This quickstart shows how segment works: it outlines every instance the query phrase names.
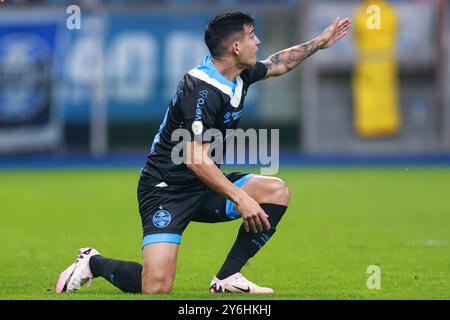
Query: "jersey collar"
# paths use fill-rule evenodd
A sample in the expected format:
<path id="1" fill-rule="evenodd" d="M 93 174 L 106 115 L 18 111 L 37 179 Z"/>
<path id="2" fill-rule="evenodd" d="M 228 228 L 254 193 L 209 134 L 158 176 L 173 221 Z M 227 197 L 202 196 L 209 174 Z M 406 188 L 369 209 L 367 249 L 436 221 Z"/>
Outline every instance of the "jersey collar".
<path id="1" fill-rule="evenodd" d="M 217 69 L 212 62 L 211 56 L 207 55 L 203 60 L 203 64 L 189 71 L 188 74 L 210 84 L 229 96 L 230 98 L 230 103 L 234 108 L 238 108 L 240 104 L 242 95 L 243 82 L 240 76 L 236 77 L 236 79 L 234 83 L 229 80 L 222 75 Z"/>
<path id="2" fill-rule="evenodd" d="M 209 53 L 204 59 L 202 65 L 201 65 L 196 68 L 204 72 L 210 77 L 227 86 L 231 89 L 233 94 L 234 94 L 237 84 L 236 80 L 234 83 L 233 83 L 219 72 L 212 61 L 212 57 Z"/>

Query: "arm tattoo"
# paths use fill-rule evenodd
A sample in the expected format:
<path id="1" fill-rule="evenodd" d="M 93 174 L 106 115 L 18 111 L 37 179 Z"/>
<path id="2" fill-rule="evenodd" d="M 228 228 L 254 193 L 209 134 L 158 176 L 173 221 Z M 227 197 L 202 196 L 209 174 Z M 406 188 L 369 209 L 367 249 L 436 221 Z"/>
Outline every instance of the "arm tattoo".
<path id="1" fill-rule="evenodd" d="M 270 70 L 277 67 L 283 70 L 282 74 L 292 70 L 293 69 L 306 59 L 322 48 L 322 46 L 315 39 L 310 42 L 293 47 L 279 52 L 273 55 L 269 59 L 270 63 L 266 64 L 268 70 Z"/>
<path id="2" fill-rule="evenodd" d="M 270 60 L 270 64 L 267 65 L 268 69 L 271 70 L 272 68 L 280 63 L 280 54 L 278 53 L 276 54 L 271 56 L 269 60 Z"/>
<path id="3" fill-rule="evenodd" d="M 288 71 L 292 70 L 294 68 L 299 64 L 319 50 L 322 47 L 314 40 L 309 42 L 292 48 L 288 50 L 288 55 L 285 61 L 285 66 Z"/>

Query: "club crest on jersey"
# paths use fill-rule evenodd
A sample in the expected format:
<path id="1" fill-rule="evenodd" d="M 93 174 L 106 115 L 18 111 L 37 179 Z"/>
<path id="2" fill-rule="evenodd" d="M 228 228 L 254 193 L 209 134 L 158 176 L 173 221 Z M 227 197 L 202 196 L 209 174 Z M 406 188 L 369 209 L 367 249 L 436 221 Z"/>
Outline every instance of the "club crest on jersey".
<path id="1" fill-rule="evenodd" d="M 164 228 L 169 225 L 171 221 L 171 217 L 170 213 L 166 210 L 160 209 L 162 210 L 158 210 L 154 215 L 152 220 L 155 227 L 160 228 Z"/>

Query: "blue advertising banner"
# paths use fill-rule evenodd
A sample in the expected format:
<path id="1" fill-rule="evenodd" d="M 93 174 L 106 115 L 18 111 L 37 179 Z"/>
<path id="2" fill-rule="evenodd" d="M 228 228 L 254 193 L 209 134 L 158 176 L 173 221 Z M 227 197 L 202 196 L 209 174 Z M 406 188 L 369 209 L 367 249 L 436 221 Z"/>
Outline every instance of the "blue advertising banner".
<path id="1" fill-rule="evenodd" d="M 94 15 L 83 14 L 82 19 L 83 24 L 79 30 L 75 29 L 73 30 L 65 29 L 62 33 L 62 39 L 64 48 L 61 58 L 57 62 L 57 79 L 55 84 L 57 88 L 56 102 L 63 107 L 65 121 L 74 122 L 80 122 L 84 123 L 89 122 L 91 109 L 94 105 L 95 97 L 95 93 L 104 82 L 103 65 L 104 64 L 103 49 L 104 22 L 102 18 Z"/>
<path id="2" fill-rule="evenodd" d="M 34 25 L 30 24 L 6 25 L 0 25 L 0 126 L 4 128 L 18 126 L 26 123 L 41 124 L 47 122 L 49 118 L 52 89 L 52 65 L 57 25 L 55 23 Z"/>
<path id="3" fill-rule="evenodd" d="M 0 152 L 7 152 L 23 150 L 28 151 L 55 147 L 61 139 L 61 132 L 57 112 L 53 104 L 54 89 L 53 84 L 53 75 L 58 29 L 58 23 L 55 19 L 48 15 L 27 16 L 18 14 L 6 16 L 0 23 Z"/>
<path id="4" fill-rule="evenodd" d="M 203 41 L 203 30 L 209 16 L 193 14 L 189 15 L 133 14 L 133 16 L 125 15 L 113 15 L 108 18 L 108 28 L 105 46 L 109 55 L 107 64 L 109 101 L 109 111 L 110 119 L 122 120 L 126 118 L 138 118 L 164 115 L 170 100 L 175 93 L 178 82 L 186 72 L 198 65 L 207 53 L 207 49 Z"/>
<path id="5" fill-rule="evenodd" d="M 89 15 L 84 16 L 81 30 L 66 30 L 65 34 L 68 45 L 61 63 L 61 95 L 59 100 L 64 107 L 66 120 L 74 122 L 88 122 L 90 109 L 95 102 L 95 92 L 101 85 L 104 89 L 108 111 L 108 120 L 113 122 L 154 121 L 161 120 L 174 93 L 178 82 L 186 72 L 200 64 L 208 51 L 203 39 L 203 32 L 210 15 L 206 14 L 171 14 L 143 12 L 145 13 L 133 12 L 134 13 L 107 14 L 103 16 Z M 257 90 L 252 90 L 246 100 L 246 112 L 250 112 L 256 104 L 258 96 Z"/>

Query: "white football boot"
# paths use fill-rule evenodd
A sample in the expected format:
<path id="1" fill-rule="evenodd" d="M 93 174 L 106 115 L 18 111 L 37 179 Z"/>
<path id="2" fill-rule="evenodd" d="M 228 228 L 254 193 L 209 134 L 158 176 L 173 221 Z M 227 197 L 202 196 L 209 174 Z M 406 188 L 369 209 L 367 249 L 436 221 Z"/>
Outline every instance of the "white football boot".
<path id="1" fill-rule="evenodd" d="M 259 286 L 251 282 L 245 278 L 242 274 L 238 272 L 220 281 L 216 276 L 212 281 L 210 287 L 210 293 L 239 293 L 262 294 L 269 294 L 273 293 L 273 289 Z"/>
<path id="2" fill-rule="evenodd" d="M 92 282 L 93 276 L 89 266 L 89 261 L 91 257 L 100 254 L 96 249 L 90 248 L 81 248 L 77 257 L 74 263 L 61 273 L 55 287 L 55 291 L 58 293 L 67 292 L 71 293 L 77 290 L 84 284 L 89 281 L 89 285 Z"/>

